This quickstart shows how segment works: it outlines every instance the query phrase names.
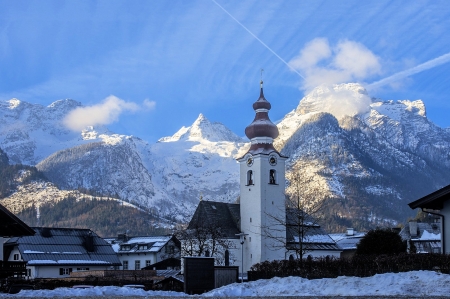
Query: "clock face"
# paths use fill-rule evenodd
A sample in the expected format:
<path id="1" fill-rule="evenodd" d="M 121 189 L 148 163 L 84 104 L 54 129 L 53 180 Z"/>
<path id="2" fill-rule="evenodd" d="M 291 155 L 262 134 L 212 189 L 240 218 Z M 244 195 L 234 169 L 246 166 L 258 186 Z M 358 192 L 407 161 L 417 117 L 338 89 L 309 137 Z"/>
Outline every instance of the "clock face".
<path id="1" fill-rule="evenodd" d="M 246 164 L 247 162 L 247 166 L 251 166 L 253 163 L 253 159 L 254 158 L 250 157 L 248 158 Z"/>
<path id="2" fill-rule="evenodd" d="M 275 166 L 277 164 L 277 160 L 275 156 L 271 156 L 270 158 L 269 156 L 269 164 L 273 166 Z"/>

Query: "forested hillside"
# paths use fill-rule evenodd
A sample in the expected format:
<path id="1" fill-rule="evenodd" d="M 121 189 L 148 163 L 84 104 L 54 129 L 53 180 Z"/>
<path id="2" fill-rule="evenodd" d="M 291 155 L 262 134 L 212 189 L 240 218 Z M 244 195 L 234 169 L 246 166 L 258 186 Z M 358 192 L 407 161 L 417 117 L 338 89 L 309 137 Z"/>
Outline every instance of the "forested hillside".
<path id="1" fill-rule="evenodd" d="M 38 171 L 35 167 L 18 164 L 13 165 L 9 165 L 9 161 L 8 157 L 4 151 L 0 148 L 0 199 L 9 196 L 16 188 L 20 184 L 25 184 L 34 180 L 46 180 L 46 179 L 43 173 Z M 26 175 L 22 175 L 25 173 L 26 171 Z"/>
<path id="2" fill-rule="evenodd" d="M 170 229 L 169 225 L 163 226 L 157 224 L 161 222 L 157 217 L 148 213 L 126 205 L 114 200 L 98 200 L 95 198 L 91 199 L 77 200 L 70 197 L 55 203 L 46 203 L 40 206 L 39 210 L 40 216 L 38 222 L 37 211 L 36 207 L 30 207 L 18 213 L 18 217 L 31 226 L 65 227 L 76 228 L 89 228 L 102 237 L 111 237 L 129 230 L 129 234 L 134 235 L 151 235 L 166 234 L 170 233 Z"/>

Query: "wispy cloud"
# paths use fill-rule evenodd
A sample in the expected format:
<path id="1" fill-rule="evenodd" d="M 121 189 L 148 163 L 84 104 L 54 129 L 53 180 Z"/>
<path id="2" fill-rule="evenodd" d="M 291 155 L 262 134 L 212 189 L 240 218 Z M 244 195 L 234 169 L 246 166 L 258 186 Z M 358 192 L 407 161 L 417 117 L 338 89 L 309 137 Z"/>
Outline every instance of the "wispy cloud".
<path id="1" fill-rule="evenodd" d="M 72 130 L 77 131 L 83 130 L 87 126 L 108 125 L 118 120 L 121 113 L 125 111 L 129 111 L 136 112 L 140 107 L 135 103 L 122 100 L 114 96 L 108 96 L 102 103 L 85 107 L 79 107 L 73 110 L 64 118 L 63 123 L 66 127 Z"/>
<path id="2" fill-rule="evenodd" d="M 326 38 L 316 38 L 306 44 L 304 48 L 300 50 L 299 54 L 289 61 L 289 65 L 304 75 L 304 80 L 301 84 L 301 89 L 308 91 L 319 85 L 324 84 L 328 85 L 346 82 L 361 82 L 373 75 L 380 73 L 381 69 L 379 58 L 362 44 L 354 41 L 346 40 L 341 41 L 332 48 Z"/>

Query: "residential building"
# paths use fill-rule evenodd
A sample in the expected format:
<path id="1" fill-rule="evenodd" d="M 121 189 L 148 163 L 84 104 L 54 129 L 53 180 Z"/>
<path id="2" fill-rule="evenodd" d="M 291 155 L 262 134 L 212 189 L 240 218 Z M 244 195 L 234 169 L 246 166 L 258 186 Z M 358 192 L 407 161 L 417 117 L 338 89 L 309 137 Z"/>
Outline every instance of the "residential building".
<path id="1" fill-rule="evenodd" d="M 166 259 L 171 258 L 176 258 L 180 259 L 180 243 L 178 239 L 172 235 L 164 236 L 154 236 L 130 237 L 125 234 L 121 234 L 116 238 L 107 238 L 105 239 L 112 247 L 117 254 L 122 264 L 122 266 L 118 269 L 129 270 L 139 270 Z"/>
<path id="2" fill-rule="evenodd" d="M 438 222 L 439 230 L 443 233 L 440 235 L 441 239 L 441 253 L 450 254 L 450 189 L 450 184 L 434 192 L 419 199 L 408 204 L 411 209 L 421 208 L 424 212 L 436 215 L 442 220 Z"/>
<path id="3" fill-rule="evenodd" d="M 360 241 L 366 234 L 366 232 L 359 232 L 351 228 L 347 228 L 347 231 L 344 233 L 340 233 L 328 234 L 336 243 L 342 251 L 340 257 L 343 258 L 350 258 L 356 253 L 357 246 Z"/>
<path id="4" fill-rule="evenodd" d="M 54 228 L 42 227 L 34 227 L 35 235 L 31 236 L 12 237 L 4 244 L 5 252 L 5 260 L 10 261 L 26 262 L 27 278 L 58 278 L 69 277 L 71 272 L 91 270 L 108 270 L 121 265 L 120 260 L 109 244 L 89 229 Z"/>
<path id="5" fill-rule="evenodd" d="M 14 260 L 10 262 L 7 260 L 5 260 L 4 253 L 4 248 L 5 238 L 24 236 L 31 236 L 35 234 L 35 231 L 32 229 L 2 205 L 0 204 L 0 271 L 0 279 L 6 278 L 12 276 L 21 276 L 26 274 L 26 264 L 22 261 Z"/>
<path id="6" fill-rule="evenodd" d="M 401 230 L 400 235 L 403 240 L 407 241 L 407 252 L 412 253 L 441 253 L 441 232 L 440 228 L 441 226 L 439 222 L 435 223 L 429 223 L 414 221 L 409 221 L 408 225 Z"/>

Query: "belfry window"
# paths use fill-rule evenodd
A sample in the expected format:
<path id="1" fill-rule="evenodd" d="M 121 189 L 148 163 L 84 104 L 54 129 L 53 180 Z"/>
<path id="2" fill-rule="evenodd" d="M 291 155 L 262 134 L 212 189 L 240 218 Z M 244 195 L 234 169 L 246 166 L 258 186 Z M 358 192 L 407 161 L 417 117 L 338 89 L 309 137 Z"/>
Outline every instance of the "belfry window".
<path id="1" fill-rule="evenodd" d="M 253 185 L 253 174 L 252 170 L 248 170 L 247 173 L 247 185 Z"/>
<path id="2" fill-rule="evenodd" d="M 277 184 L 276 175 L 276 170 L 272 169 L 271 169 L 269 173 L 269 184 Z"/>

